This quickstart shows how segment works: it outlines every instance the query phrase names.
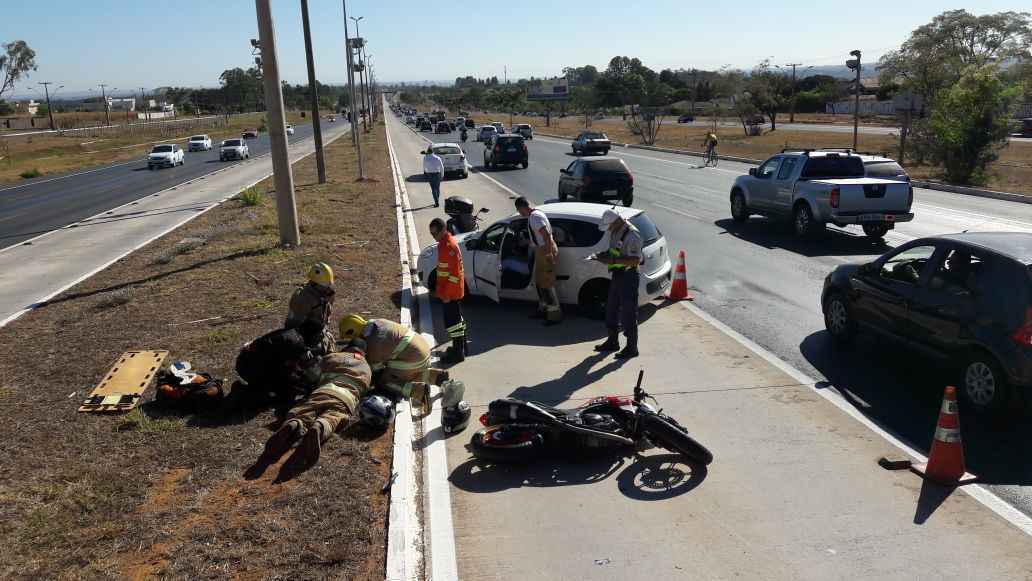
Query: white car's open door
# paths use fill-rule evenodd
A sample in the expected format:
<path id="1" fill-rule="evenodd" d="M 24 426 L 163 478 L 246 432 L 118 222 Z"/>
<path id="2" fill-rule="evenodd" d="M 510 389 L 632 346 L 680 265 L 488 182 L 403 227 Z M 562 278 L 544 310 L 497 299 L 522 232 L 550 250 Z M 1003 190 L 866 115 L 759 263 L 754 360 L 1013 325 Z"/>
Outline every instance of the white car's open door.
<path id="1" fill-rule="evenodd" d="M 463 243 L 468 244 L 472 243 L 472 247 L 468 246 L 469 255 L 473 257 L 473 267 L 476 289 L 477 293 L 490 298 L 495 302 L 499 302 L 499 291 L 501 279 L 500 251 L 504 240 L 508 233 L 507 223 L 497 223 L 489 228 L 477 238 L 471 238 Z"/>

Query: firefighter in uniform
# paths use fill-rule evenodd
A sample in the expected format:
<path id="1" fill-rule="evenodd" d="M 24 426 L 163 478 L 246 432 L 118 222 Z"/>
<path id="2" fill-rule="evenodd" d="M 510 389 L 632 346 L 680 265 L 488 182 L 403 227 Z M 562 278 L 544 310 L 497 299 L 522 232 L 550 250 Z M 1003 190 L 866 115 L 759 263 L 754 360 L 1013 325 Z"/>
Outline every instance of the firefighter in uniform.
<path id="1" fill-rule="evenodd" d="M 284 324 L 285 329 L 297 329 L 304 338 L 305 342 L 316 355 L 323 355 L 334 352 L 334 340 L 328 326 L 335 294 L 333 287 L 334 275 L 332 268 L 323 261 L 312 265 L 307 275 L 308 283 L 296 289 L 290 299 L 288 314 Z"/>
<path id="2" fill-rule="evenodd" d="M 453 236 L 448 232 L 442 219 L 436 218 L 430 222 L 430 233 L 438 243 L 438 261 L 435 294 L 443 303 L 444 321 L 449 339 L 453 342 L 441 361 L 451 364 L 458 363 L 464 360 L 468 350 L 467 343 L 467 326 L 462 314 L 461 301 L 464 297 L 464 272 L 461 251 Z"/>
<path id="3" fill-rule="evenodd" d="M 448 372 L 430 366 L 430 346 L 422 336 L 411 328 L 388 319 L 377 319 L 367 320 L 356 314 L 350 314 L 339 321 L 339 341 L 345 342 L 355 338 L 363 339 L 366 344 L 366 356 L 374 375 L 374 385 L 395 397 L 411 398 L 416 402 L 425 402 L 427 384 L 440 385 L 449 378 Z"/>
<path id="4" fill-rule="evenodd" d="M 563 319 L 556 289 L 556 271 L 558 267 L 558 248 L 554 239 L 551 225 L 546 215 L 540 209 L 536 209 L 526 198 L 521 196 L 515 200 L 515 207 L 521 216 L 527 218 L 533 252 L 533 273 L 539 299 L 535 317 L 544 317 L 546 326 L 558 324 Z"/>
<path id="5" fill-rule="evenodd" d="M 344 346 L 341 352 L 330 354 L 320 358 L 309 354 L 296 362 L 297 374 L 304 383 L 315 388 L 306 398 L 291 408 L 283 425 L 269 438 L 259 459 L 248 471 L 248 478 L 257 478 L 270 465 L 278 460 L 291 446 L 300 441 L 296 450 L 284 464 L 278 480 L 286 480 L 318 463 L 322 446 L 335 433 L 342 423 L 346 424 L 354 417 L 361 398 L 369 391 L 373 373 L 365 358 L 365 343 L 360 339 L 355 339 Z"/>
<path id="6" fill-rule="evenodd" d="M 598 254 L 593 258 L 607 265 L 612 278 L 608 294 L 606 312 L 606 324 L 609 338 L 603 343 L 596 346 L 595 350 L 600 352 L 615 351 L 619 349 L 619 332 L 621 325 L 627 341 L 625 348 L 614 356 L 620 359 L 638 357 L 638 332 L 637 317 L 640 275 L 639 268 L 642 258 L 642 237 L 637 228 L 613 209 L 608 209 L 603 213 L 600 229 L 609 232 L 610 240 L 608 251 Z"/>

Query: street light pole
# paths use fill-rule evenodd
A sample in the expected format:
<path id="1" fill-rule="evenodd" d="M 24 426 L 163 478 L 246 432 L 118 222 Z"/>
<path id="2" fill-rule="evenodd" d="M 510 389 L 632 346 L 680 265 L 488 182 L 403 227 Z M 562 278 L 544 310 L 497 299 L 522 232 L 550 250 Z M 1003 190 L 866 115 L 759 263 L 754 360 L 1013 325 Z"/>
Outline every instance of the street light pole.
<path id="1" fill-rule="evenodd" d="M 791 67 L 792 71 L 791 90 L 790 118 L 789 122 L 794 124 L 794 116 L 796 108 L 796 71 L 797 67 L 802 65 L 802 63 L 791 63 L 783 65 L 786 67 Z"/>
<path id="2" fill-rule="evenodd" d="M 845 62 L 850 69 L 855 69 L 856 73 L 855 85 L 854 89 L 855 95 L 854 118 L 853 145 L 853 150 L 856 151 L 858 146 L 858 130 L 859 114 L 860 96 L 861 62 L 861 50 L 852 50 L 849 55 L 856 57 Z"/>
<path id="3" fill-rule="evenodd" d="M 359 63 L 361 67 L 359 70 L 360 92 L 361 101 L 362 105 L 361 109 L 362 111 L 363 131 L 369 132 L 369 127 L 368 118 L 369 112 L 367 78 L 365 71 L 366 68 L 364 46 L 364 41 L 358 49 Z M 359 23 L 365 16 L 358 17 L 350 17 L 351 20 L 355 22 L 356 30 L 356 38 L 361 39 L 359 28 Z"/>
<path id="4" fill-rule="evenodd" d="M 301 0 L 301 4 L 304 36 L 312 112 L 312 117 L 318 178 L 318 183 L 322 184 L 326 183 L 326 172 L 321 131 L 317 84 L 314 66 L 309 19 L 308 0 Z"/>
<path id="5" fill-rule="evenodd" d="M 104 108 L 106 123 L 106 125 L 110 125 L 109 109 L 106 97 L 106 84 L 99 84 L 99 86 L 102 90 L 102 104 Z"/>
<path id="6" fill-rule="evenodd" d="M 277 210 L 281 244 L 296 246 L 300 244 L 300 240 L 292 174 L 288 153 L 284 114 L 284 108 L 276 47 L 276 43 L 270 4 L 270 0 L 255 0 L 259 32 L 259 45 L 262 57 L 262 75 L 264 83 L 266 108 L 269 121 L 269 131 L 276 192 Z"/>
<path id="7" fill-rule="evenodd" d="M 44 86 L 45 90 L 46 100 L 48 111 L 50 123 L 50 129 L 52 132 L 55 128 L 55 126 L 53 114 L 53 110 L 51 106 L 49 91 L 48 86 L 53 82 L 40 82 L 39 84 Z"/>
<path id="8" fill-rule="evenodd" d="M 357 116 L 355 115 L 356 97 L 354 82 L 354 70 L 352 48 L 348 30 L 346 7 L 346 0 L 342 0 L 343 14 L 345 18 L 345 37 L 347 57 L 346 62 L 348 69 L 348 79 L 349 87 L 351 127 L 352 134 L 357 153 L 357 158 L 359 173 L 359 180 L 365 180 L 361 143 L 357 130 Z"/>

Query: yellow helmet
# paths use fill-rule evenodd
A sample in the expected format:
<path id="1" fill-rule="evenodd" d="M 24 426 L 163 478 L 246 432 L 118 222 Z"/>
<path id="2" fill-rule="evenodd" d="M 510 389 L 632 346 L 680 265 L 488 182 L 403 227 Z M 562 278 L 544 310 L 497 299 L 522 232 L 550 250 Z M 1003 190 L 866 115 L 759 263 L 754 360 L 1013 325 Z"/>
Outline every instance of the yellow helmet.
<path id="1" fill-rule="evenodd" d="M 311 266 L 307 275 L 309 281 L 325 286 L 332 286 L 334 283 L 334 274 L 332 268 L 324 262 L 318 262 Z"/>
<path id="2" fill-rule="evenodd" d="M 348 340 L 359 337 L 362 331 L 367 324 L 367 320 L 357 314 L 352 313 L 341 319 L 339 323 L 339 337 L 341 341 Z"/>

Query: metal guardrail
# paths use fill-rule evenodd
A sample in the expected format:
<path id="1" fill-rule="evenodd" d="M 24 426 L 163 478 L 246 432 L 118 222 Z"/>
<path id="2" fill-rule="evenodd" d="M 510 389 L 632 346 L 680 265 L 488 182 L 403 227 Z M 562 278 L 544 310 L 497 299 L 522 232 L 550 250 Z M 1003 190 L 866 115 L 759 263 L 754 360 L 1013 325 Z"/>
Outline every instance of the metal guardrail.
<path id="1" fill-rule="evenodd" d="M 30 137 L 50 135 L 89 136 L 93 137 L 102 135 L 106 133 L 123 133 L 132 134 L 156 128 L 160 130 L 166 127 L 173 127 L 179 129 L 187 129 L 195 127 L 221 127 L 228 123 L 229 118 L 244 115 L 254 115 L 260 113 L 238 113 L 227 116 L 223 115 L 212 115 L 200 117 L 191 117 L 177 118 L 155 121 L 148 121 L 123 124 L 100 125 L 63 129 L 30 131 L 15 133 L 0 133 L 0 138 Z M 163 136 L 169 132 L 162 131 Z"/>

